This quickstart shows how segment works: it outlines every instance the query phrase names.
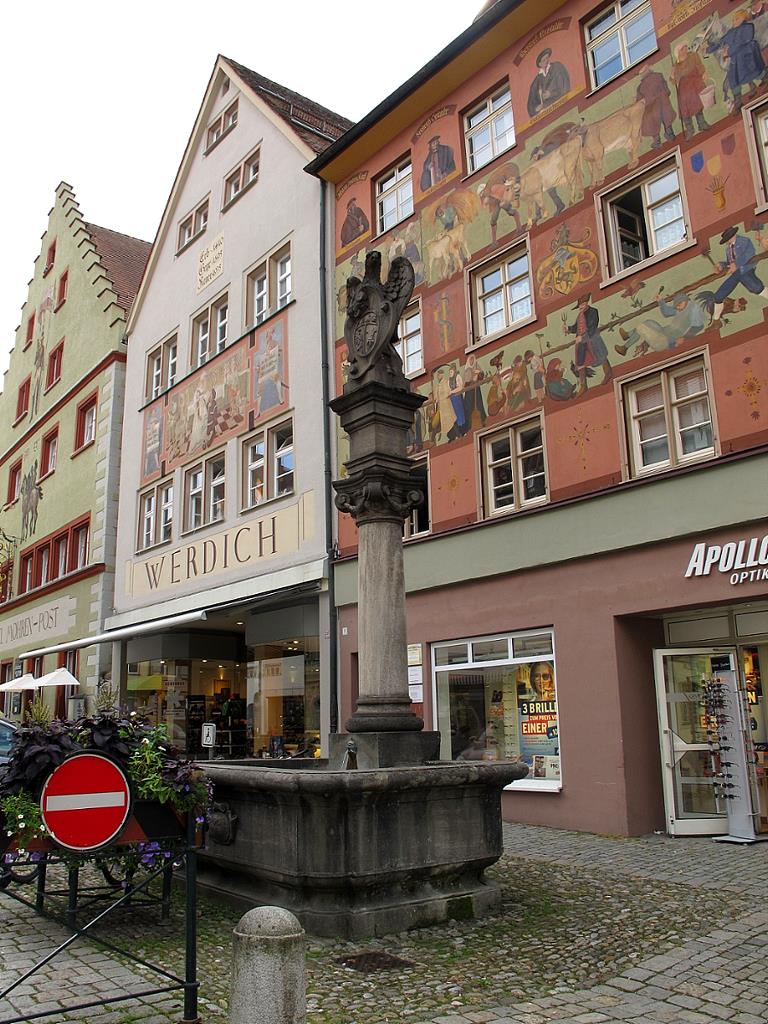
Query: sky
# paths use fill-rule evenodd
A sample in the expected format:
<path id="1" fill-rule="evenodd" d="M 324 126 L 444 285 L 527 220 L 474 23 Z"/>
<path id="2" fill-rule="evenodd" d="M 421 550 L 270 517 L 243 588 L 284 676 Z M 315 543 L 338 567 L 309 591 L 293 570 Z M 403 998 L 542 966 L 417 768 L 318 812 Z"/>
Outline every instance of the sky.
<path id="1" fill-rule="evenodd" d="M 384 4 L 302 0 L 201 2 L 197 0 L 135 0 L 129 4 L 76 0 L 27 2 L 12 5 L 6 13 L 0 55 L 0 95 L 5 96 L 3 158 L 0 162 L 4 232 L 0 253 L 0 374 L 5 372 L 58 182 L 70 183 L 85 220 L 152 242 L 218 52 L 357 121 L 470 25 L 483 0 L 389 0 Z"/>

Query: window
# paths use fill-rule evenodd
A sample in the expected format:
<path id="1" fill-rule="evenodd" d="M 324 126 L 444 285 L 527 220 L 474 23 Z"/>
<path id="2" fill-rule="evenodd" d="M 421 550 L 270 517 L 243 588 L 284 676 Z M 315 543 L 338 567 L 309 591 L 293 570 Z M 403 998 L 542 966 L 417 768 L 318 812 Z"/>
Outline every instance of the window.
<path id="1" fill-rule="evenodd" d="M 221 452 L 185 471 L 185 529 L 192 530 L 224 519 L 225 511 L 226 469 L 224 452 Z"/>
<path id="2" fill-rule="evenodd" d="M 27 377 L 19 387 L 17 396 L 16 419 L 17 421 L 24 417 L 27 413 L 29 406 L 31 383 L 31 377 Z"/>
<path id="3" fill-rule="evenodd" d="M 177 361 L 178 351 L 177 336 L 175 335 L 164 343 L 163 350 L 164 374 L 166 387 L 169 388 L 173 386 L 177 377 Z"/>
<path id="4" fill-rule="evenodd" d="M 45 389 L 49 389 L 61 379 L 63 356 L 64 339 L 62 339 L 54 349 L 49 353 L 47 367 Z"/>
<path id="5" fill-rule="evenodd" d="M 647 176 L 602 199 L 607 229 L 610 272 L 614 275 L 637 266 L 646 260 L 686 240 L 688 236 L 687 223 L 679 172 L 676 163 L 667 162 Z"/>
<path id="6" fill-rule="evenodd" d="M 536 417 L 510 426 L 481 438 L 482 457 L 484 510 L 487 517 L 508 512 L 547 501 L 547 490 L 542 428 L 540 418 Z"/>
<path id="7" fill-rule="evenodd" d="M 292 274 L 290 245 L 270 255 L 258 266 L 248 274 L 246 281 L 246 327 L 258 326 L 272 313 L 282 308 L 292 300 Z"/>
<path id="8" fill-rule="evenodd" d="M 225 178 L 222 210 L 233 202 L 248 188 L 258 180 L 260 161 L 259 150 L 256 150 Z"/>
<path id="9" fill-rule="evenodd" d="M 56 307 L 54 308 L 58 309 L 66 301 L 68 289 L 68 271 L 65 271 L 59 279 L 57 290 Z"/>
<path id="10" fill-rule="evenodd" d="M 617 76 L 656 49 L 656 39 L 651 6 L 648 0 L 618 0 L 601 9 L 585 26 L 587 57 L 593 89 L 599 87 Z"/>
<path id="11" fill-rule="evenodd" d="M 173 484 L 171 480 L 157 485 L 148 492 L 141 496 L 139 504 L 140 508 L 139 531 L 139 549 L 144 549 L 171 539 L 173 519 Z"/>
<path id="12" fill-rule="evenodd" d="M 428 457 L 423 457 L 414 460 L 415 464 L 423 473 L 423 486 L 424 500 L 421 505 L 411 510 L 404 523 L 403 532 L 404 540 L 430 532 L 429 467 Z"/>
<path id="13" fill-rule="evenodd" d="M 481 340 L 527 321 L 533 316 L 533 307 L 530 265 L 527 247 L 518 247 L 508 253 L 499 261 L 483 265 L 472 274 L 472 285 L 475 307 L 475 340 Z"/>
<path id="14" fill-rule="evenodd" d="M 204 232 L 207 226 L 208 218 L 208 199 L 198 206 L 196 210 L 179 223 L 177 252 L 180 252 L 187 247 L 190 243 Z"/>
<path id="15" fill-rule="evenodd" d="M 509 86 L 505 84 L 468 112 L 464 117 L 465 142 L 469 172 L 471 173 L 490 162 L 498 155 L 514 145 L 515 139 L 510 90 Z"/>
<path id="16" fill-rule="evenodd" d="M 35 565 L 34 586 L 45 586 L 50 580 L 50 559 L 51 551 L 50 544 L 46 544 L 37 548 L 35 552 Z"/>
<path id="17" fill-rule="evenodd" d="M 245 508 L 252 508 L 267 500 L 294 493 L 294 458 L 292 421 L 288 420 L 280 423 L 247 439 L 243 445 L 243 491 Z"/>
<path id="18" fill-rule="evenodd" d="M 46 276 L 54 266 L 56 253 L 56 240 L 54 240 L 49 247 L 47 253 L 45 264 L 43 271 L 43 276 Z"/>
<path id="19" fill-rule="evenodd" d="M 19 589 L 19 593 L 24 593 L 32 589 L 33 585 L 34 554 L 30 553 L 22 557 L 20 566 Z"/>
<path id="20" fill-rule="evenodd" d="M 56 466 L 58 446 L 58 426 L 54 430 L 45 435 L 42 441 L 39 476 L 40 479 L 54 472 Z"/>
<path id="21" fill-rule="evenodd" d="M 162 387 L 162 349 L 157 349 L 149 354 L 147 364 L 147 374 L 146 397 L 148 401 L 154 399 L 161 393 Z"/>
<path id="22" fill-rule="evenodd" d="M 27 348 L 32 342 L 34 334 L 35 322 L 35 312 L 27 319 L 26 336 L 24 348 Z"/>
<path id="23" fill-rule="evenodd" d="M 510 760 L 525 763 L 529 769 L 528 777 L 512 784 L 512 788 L 560 789 L 560 753 L 553 635 L 550 629 L 536 632 L 484 637 L 434 645 L 432 651 L 436 696 L 436 726 L 441 732 L 440 758 L 447 760 Z"/>
<path id="24" fill-rule="evenodd" d="M 15 464 L 10 467 L 8 480 L 7 499 L 7 503 L 9 504 L 17 500 L 20 495 L 22 460 L 20 459 Z"/>
<path id="25" fill-rule="evenodd" d="M 73 570 L 84 568 L 87 564 L 88 558 L 89 525 L 85 523 L 74 529 L 72 533 L 72 539 L 71 564 Z"/>
<path id="26" fill-rule="evenodd" d="M 227 342 L 228 299 L 226 293 L 193 320 L 192 355 L 194 366 L 202 365 L 214 354 L 223 351 Z"/>
<path id="27" fill-rule="evenodd" d="M 637 476 L 714 456 L 714 435 L 706 369 L 702 358 L 677 364 L 667 369 L 650 374 L 625 385 L 623 396 L 629 439 L 631 474 Z"/>
<path id="28" fill-rule="evenodd" d="M 236 99 L 227 109 L 212 122 L 207 131 L 206 142 L 206 153 L 216 145 L 229 131 L 233 129 L 237 122 L 238 112 L 238 102 Z"/>
<path id="29" fill-rule="evenodd" d="M 397 165 L 389 170 L 377 180 L 375 187 L 378 231 L 379 235 L 413 214 L 412 166 L 410 157 L 407 157 Z"/>
<path id="30" fill-rule="evenodd" d="M 78 406 L 74 451 L 78 451 L 91 443 L 95 440 L 96 432 L 97 396 L 93 395 Z"/>
<path id="31" fill-rule="evenodd" d="M 68 570 L 68 545 L 69 539 L 68 534 L 63 534 L 53 540 L 53 558 L 51 570 L 52 578 L 57 578 L 65 575 Z"/>
<path id="32" fill-rule="evenodd" d="M 423 370 L 423 352 L 421 328 L 421 314 L 419 306 L 415 306 L 405 312 L 399 323 L 398 336 L 395 347 L 403 363 L 403 370 L 406 375 L 414 374 Z"/>

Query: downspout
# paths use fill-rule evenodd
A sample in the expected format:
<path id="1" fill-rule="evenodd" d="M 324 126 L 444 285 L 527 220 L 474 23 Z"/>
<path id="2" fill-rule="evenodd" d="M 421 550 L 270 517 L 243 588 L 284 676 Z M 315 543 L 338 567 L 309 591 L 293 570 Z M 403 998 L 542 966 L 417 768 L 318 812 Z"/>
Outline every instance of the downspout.
<path id="1" fill-rule="evenodd" d="M 329 352 L 326 254 L 327 239 L 326 224 L 326 182 L 320 177 L 320 255 L 319 268 L 320 288 L 322 392 L 323 415 L 325 529 L 325 541 L 328 570 L 329 630 L 329 682 L 330 694 L 329 721 L 331 734 L 338 733 L 338 630 L 335 600 L 335 545 L 333 533 L 334 509 L 332 481 L 331 440 L 329 403 L 330 399 L 330 375 Z"/>

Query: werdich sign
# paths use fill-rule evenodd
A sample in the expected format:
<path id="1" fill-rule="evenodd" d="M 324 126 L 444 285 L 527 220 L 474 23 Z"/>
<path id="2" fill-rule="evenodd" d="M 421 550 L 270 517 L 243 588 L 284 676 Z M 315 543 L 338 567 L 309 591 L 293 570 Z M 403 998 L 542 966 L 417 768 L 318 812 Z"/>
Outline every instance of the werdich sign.
<path id="1" fill-rule="evenodd" d="M 89 852 L 107 845 L 117 837 L 127 822 L 131 809 L 131 792 L 128 778 L 118 764 L 101 754 L 85 752 L 71 755 L 46 780 L 40 799 L 42 818 L 53 840 L 61 846 L 76 852 Z"/>

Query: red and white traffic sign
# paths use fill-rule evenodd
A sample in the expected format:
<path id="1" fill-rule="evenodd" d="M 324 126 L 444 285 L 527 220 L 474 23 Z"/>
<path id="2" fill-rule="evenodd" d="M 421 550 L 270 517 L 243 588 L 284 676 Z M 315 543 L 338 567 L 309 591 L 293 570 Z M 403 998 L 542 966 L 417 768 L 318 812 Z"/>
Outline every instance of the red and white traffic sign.
<path id="1" fill-rule="evenodd" d="M 115 839 L 125 825 L 131 810 L 131 792 L 128 778 L 118 764 L 101 754 L 89 752 L 73 754 L 51 773 L 43 788 L 40 800 L 43 821 L 52 837 L 60 845 L 75 852 L 86 852 L 100 848 Z"/>

